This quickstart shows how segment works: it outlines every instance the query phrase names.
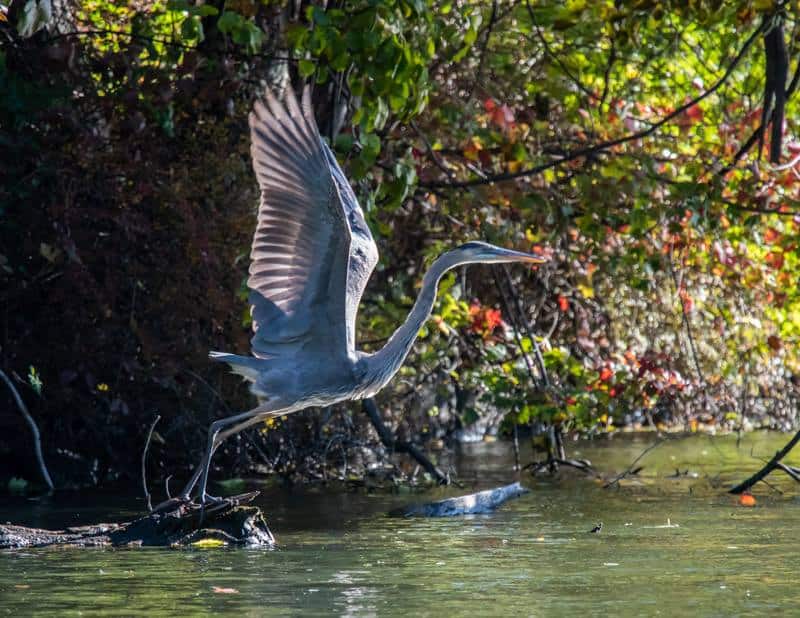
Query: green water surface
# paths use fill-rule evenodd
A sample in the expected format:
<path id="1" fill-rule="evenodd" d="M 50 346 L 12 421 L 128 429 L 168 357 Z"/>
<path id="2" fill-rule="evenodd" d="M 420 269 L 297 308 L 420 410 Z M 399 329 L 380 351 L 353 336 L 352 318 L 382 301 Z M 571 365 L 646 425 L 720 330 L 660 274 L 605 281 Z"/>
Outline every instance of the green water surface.
<path id="1" fill-rule="evenodd" d="M 759 467 L 789 436 L 759 432 L 742 438 L 697 436 L 665 442 L 642 458 L 641 476 L 605 490 L 598 481 L 567 474 L 555 479 L 519 477 L 533 491 L 492 514 L 442 519 L 399 519 L 386 517 L 386 512 L 407 502 L 456 495 L 459 489 L 439 490 L 420 495 L 353 492 L 325 487 L 267 491 L 259 499 L 280 546 L 274 551 L 239 549 L 49 549 L 0 552 L 0 615 L 139 616 L 230 614 L 250 616 L 332 615 L 345 616 L 495 616 L 734 615 L 799 614 L 800 486 L 777 472 L 755 490 L 757 506 L 745 509 L 725 489 Z M 142 511 L 141 499 L 81 492 L 42 499 L 4 498 L 0 508 L 0 521 L 55 527 L 129 519 Z M 463 492 L 515 481 L 509 445 L 498 442 L 465 448 L 458 458 L 459 475 L 469 483 Z M 620 438 L 571 443 L 571 456 L 589 458 L 605 474 L 623 470 L 654 438 Z M 588 532 L 599 522 L 604 522 L 601 533 Z M 800 464 L 798 453 L 786 463 Z"/>

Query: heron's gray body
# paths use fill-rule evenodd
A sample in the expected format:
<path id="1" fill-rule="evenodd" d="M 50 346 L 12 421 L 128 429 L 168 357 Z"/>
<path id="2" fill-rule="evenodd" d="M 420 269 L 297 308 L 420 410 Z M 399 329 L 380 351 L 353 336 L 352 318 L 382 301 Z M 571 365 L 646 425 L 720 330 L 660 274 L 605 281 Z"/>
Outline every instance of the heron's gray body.
<path id="1" fill-rule="evenodd" d="M 252 247 L 248 283 L 254 334 L 251 341 L 252 357 L 211 351 L 211 359 L 228 363 L 233 371 L 247 379 L 261 404 L 252 410 L 212 423 L 205 456 L 183 494 L 187 499 L 202 473 L 200 496 L 204 499 L 208 469 L 213 452 L 222 440 L 266 418 L 284 415 L 307 407 L 332 405 L 341 401 L 371 397 L 381 390 L 400 368 L 434 305 L 437 283 L 446 271 L 461 264 L 517 261 L 542 262 L 534 256 L 478 242 L 468 243 L 439 257 L 425 275 L 421 291 L 407 319 L 380 350 L 372 354 L 355 350 L 356 313 L 366 284 L 378 260 L 377 248 L 356 198 L 333 153 L 319 136 L 307 88 L 301 105 L 290 91 L 282 105 L 268 92 L 265 105 L 257 102 L 250 117 L 252 163 L 262 193 Z"/>
<path id="2" fill-rule="evenodd" d="M 360 397 L 353 397 L 353 387 L 362 382 L 366 364 L 358 359 L 346 358 L 316 358 L 300 353 L 296 358 L 280 361 L 220 353 L 213 353 L 214 360 L 228 363 L 233 371 L 250 382 L 250 391 L 261 400 L 280 400 L 289 403 L 309 402 L 304 407 L 331 405 L 345 399 L 358 399 L 372 395 L 367 393 Z M 311 361 L 321 370 L 311 375 L 306 374 L 304 367 Z"/>

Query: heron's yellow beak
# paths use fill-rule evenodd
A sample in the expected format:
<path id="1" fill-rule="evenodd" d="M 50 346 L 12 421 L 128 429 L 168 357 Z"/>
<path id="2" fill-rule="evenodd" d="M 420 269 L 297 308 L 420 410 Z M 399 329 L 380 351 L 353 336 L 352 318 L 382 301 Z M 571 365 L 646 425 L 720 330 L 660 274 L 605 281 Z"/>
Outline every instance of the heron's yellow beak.
<path id="1" fill-rule="evenodd" d="M 494 262 L 519 262 L 537 264 L 547 263 L 547 259 L 536 255 L 497 247 L 495 247 L 486 255 L 487 261 Z"/>

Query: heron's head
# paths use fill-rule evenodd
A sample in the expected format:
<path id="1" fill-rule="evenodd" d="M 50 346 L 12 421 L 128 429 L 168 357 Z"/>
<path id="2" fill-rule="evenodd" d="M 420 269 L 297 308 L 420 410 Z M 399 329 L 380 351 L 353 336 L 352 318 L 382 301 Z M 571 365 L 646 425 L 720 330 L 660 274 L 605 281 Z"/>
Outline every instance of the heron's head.
<path id="1" fill-rule="evenodd" d="M 455 249 L 451 252 L 459 264 L 473 263 L 494 263 L 523 262 L 535 264 L 545 263 L 547 260 L 539 256 L 527 253 L 516 251 L 477 241 L 473 241 L 462 245 Z"/>

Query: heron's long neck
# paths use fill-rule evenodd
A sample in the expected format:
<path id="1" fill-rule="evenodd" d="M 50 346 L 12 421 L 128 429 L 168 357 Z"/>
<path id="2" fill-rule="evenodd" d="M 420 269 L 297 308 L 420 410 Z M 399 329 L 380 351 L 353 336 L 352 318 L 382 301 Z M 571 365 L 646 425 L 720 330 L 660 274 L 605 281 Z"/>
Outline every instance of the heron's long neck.
<path id="1" fill-rule="evenodd" d="M 425 274 L 420 292 L 407 319 L 393 334 L 381 350 L 372 355 L 368 362 L 370 377 L 385 383 L 395 374 L 404 361 L 417 337 L 420 330 L 430 316 L 435 301 L 438 283 L 444 273 L 456 264 L 445 254 L 437 259 Z"/>

